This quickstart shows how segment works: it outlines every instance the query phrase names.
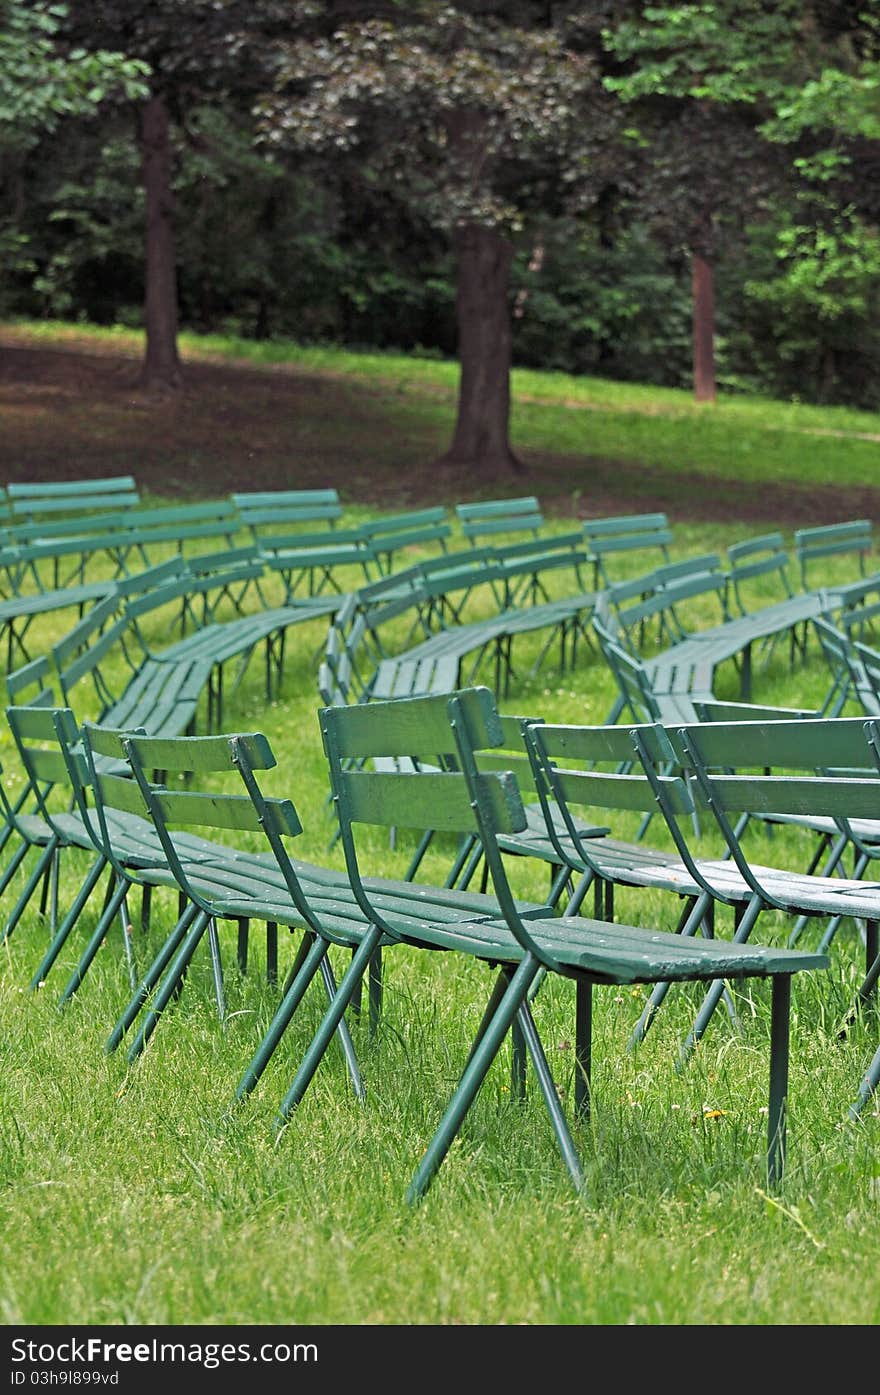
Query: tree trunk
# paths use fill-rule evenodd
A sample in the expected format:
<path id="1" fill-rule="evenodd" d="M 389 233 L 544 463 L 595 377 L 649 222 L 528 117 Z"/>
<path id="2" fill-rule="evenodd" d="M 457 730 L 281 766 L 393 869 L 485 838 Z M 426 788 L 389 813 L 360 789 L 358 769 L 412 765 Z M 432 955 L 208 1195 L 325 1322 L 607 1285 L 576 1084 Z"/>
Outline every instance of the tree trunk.
<path id="1" fill-rule="evenodd" d="M 692 257 L 693 362 L 694 397 L 698 401 L 716 401 L 714 340 L 715 334 L 714 276 L 712 264 L 708 258 L 695 251 Z"/>
<path id="2" fill-rule="evenodd" d="M 147 387 L 178 388 L 181 382 L 181 368 L 177 344 L 178 314 L 171 178 L 171 152 L 168 110 L 161 95 L 153 94 L 140 111 L 140 137 L 142 156 L 142 174 L 146 203 L 145 266 L 145 313 L 146 347 L 140 382 Z"/>
<path id="3" fill-rule="evenodd" d="M 457 299 L 456 304 L 460 373 L 457 418 L 452 444 L 441 460 L 445 463 L 471 466 L 477 474 L 487 475 L 520 471 L 522 466 L 509 444 L 511 325 L 508 301 L 509 273 L 513 250 L 510 242 L 495 229 L 473 223 L 460 227 L 454 238 L 458 259 Z"/>

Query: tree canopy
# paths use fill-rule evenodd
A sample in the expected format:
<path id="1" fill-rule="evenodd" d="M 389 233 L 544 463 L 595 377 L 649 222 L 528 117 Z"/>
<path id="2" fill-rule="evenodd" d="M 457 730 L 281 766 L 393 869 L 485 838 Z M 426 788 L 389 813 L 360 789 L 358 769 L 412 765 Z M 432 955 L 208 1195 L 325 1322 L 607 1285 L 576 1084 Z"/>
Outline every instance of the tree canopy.
<path id="1" fill-rule="evenodd" d="M 107 97 L 118 93 L 132 99 L 145 94 L 149 68 L 147 64 L 114 49 L 64 45 L 62 41 L 63 26 L 68 14 L 65 4 L 26 3 L 22 0 L 0 0 L 0 149 L 22 150 L 64 119 L 92 115 Z"/>
<path id="2" fill-rule="evenodd" d="M 0 0 L 0 313 L 116 318 L 146 327 L 145 381 L 178 382 L 177 325 L 459 355 L 459 411 L 447 458 L 489 471 L 518 464 L 509 439 L 509 368 L 518 362 L 681 385 L 772 391 L 873 406 L 880 399 L 880 19 L 863 0 L 718 0 L 666 5 L 607 0 L 591 7 L 553 0 L 76 0 L 58 4 Z"/>

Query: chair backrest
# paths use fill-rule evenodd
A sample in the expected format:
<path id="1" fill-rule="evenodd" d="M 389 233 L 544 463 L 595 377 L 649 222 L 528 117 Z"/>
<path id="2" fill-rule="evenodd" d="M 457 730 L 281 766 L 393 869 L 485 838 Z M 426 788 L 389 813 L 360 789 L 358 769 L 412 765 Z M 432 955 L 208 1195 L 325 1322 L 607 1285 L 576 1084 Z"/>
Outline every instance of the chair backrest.
<path id="1" fill-rule="evenodd" d="M 258 835 L 273 851 L 303 924 L 314 924 L 299 881 L 286 854 L 282 840 L 303 831 L 294 804 L 288 799 L 263 796 L 254 773 L 271 769 L 277 764 L 268 739 L 262 733 L 239 733 L 214 736 L 156 738 L 130 732 L 107 733 L 86 722 L 82 727 L 87 752 L 109 756 L 119 752 L 129 764 L 134 781 L 91 769 L 101 808 L 120 807 L 132 811 L 135 796 L 140 800 L 157 833 L 174 878 L 186 896 L 210 915 L 224 915 L 224 901 L 206 876 L 199 876 L 179 835 L 197 829 L 203 834 L 233 836 L 230 859 L 235 855 L 235 835 Z M 267 919 L 284 919 L 269 910 L 274 895 L 277 910 L 278 892 L 267 880 L 265 907 Z M 223 777 L 235 776 L 232 792 L 224 786 Z M 217 844 L 217 856 L 222 855 L 222 843 Z"/>
<path id="2" fill-rule="evenodd" d="M 220 621 L 224 602 L 229 602 L 231 615 L 241 615 L 240 603 L 242 594 L 253 586 L 259 591 L 259 583 L 265 574 L 265 565 L 256 548 L 247 546 L 188 558 L 174 569 L 172 564 L 167 575 L 158 577 L 151 587 L 142 588 L 125 601 L 124 612 L 133 623 L 169 605 L 175 606 L 178 627 L 181 635 L 189 628 L 197 630 Z"/>
<path id="3" fill-rule="evenodd" d="M 619 628 L 628 643 L 638 649 L 644 641 L 651 623 L 655 626 L 658 641 L 672 644 L 687 637 L 693 628 L 685 624 L 682 609 L 686 602 L 709 595 L 718 601 L 721 621 L 729 618 L 726 605 L 727 576 L 718 553 L 709 553 L 659 565 L 648 572 L 611 583 L 602 594 L 601 611 L 612 612 Z"/>
<path id="4" fill-rule="evenodd" d="M 856 687 L 856 694 L 866 715 L 872 717 L 880 716 L 880 652 L 863 641 L 855 640 L 852 646 L 853 653 L 852 662 L 853 670 L 860 680 Z"/>
<path id="5" fill-rule="evenodd" d="M 533 775 L 549 833 L 561 858 L 569 864 L 596 868 L 589 839 L 581 839 L 573 807 L 609 812 L 647 814 L 655 811 L 658 783 L 662 786 L 675 847 L 690 867 L 692 861 L 690 849 L 677 822 L 682 817 L 694 818 L 694 807 L 688 786 L 676 768 L 674 749 L 660 723 L 641 724 L 636 727 L 561 724 L 543 721 L 525 723 L 524 735 Z M 636 758 L 634 735 L 636 730 L 655 759 L 656 778 L 653 782 Z M 553 804 L 561 814 L 569 840 L 567 844 L 554 831 Z"/>
<path id="6" fill-rule="evenodd" d="M 151 548 L 171 543 L 181 552 L 189 543 L 199 543 L 212 538 L 224 538 L 230 547 L 242 526 L 236 507 L 231 499 L 220 498 L 187 504 L 171 504 L 148 508 L 141 505 L 113 518 L 112 525 L 118 533 L 115 543 L 119 553 L 135 552 L 146 565 L 150 563 Z"/>
<path id="7" fill-rule="evenodd" d="M 337 490 L 333 488 L 310 490 L 281 490 L 238 492 L 232 495 L 232 501 L 243 526 L 247 528 L 258 542 L 268 529 L 273 532 L 302 528 L 304 524 L 320 523 L 332 528 L 343 513 Z"/>
<path id="8" fill-rule="evenodd" d="M 344 638 L 345 646 L 361 688 L 367 685 L 375 665 L 384 658 L 409 646 L 414 636 L 425 637 L 430 631 L 431 591 L 422 574 L 421 563 L 406 570 L 364 585 L 343 602 L 336 616 L 336 624 Z"/>
<path id="9" fill-rule="evenodd" d="M 136 661 L 125 644 L 131 624 L 124 614 L 117 594 L 112 593 L 91 607 L 73 627 L 51 649 L 51 659 L 64 702 L 71 703 L 78 685 L 86 679 L 90 680 L 100 711 L 105 711 L 116 698 L 118 687 L 108 674 L 105 662 L 111 654 L 120 653 L 130 675 L 136 668 Z"/>
<path id="10" fill-rule="evenodd" d="M 87 516 L 135 507 L 140 501 L 136 483 L 131 475 L 104 478 L 34 483 L 14 482 L 7 485 L 7 500 L 13 518 L 33 520 L 50 520 L 54 517 L 75 514 Z"/>
<path id="11" fill-rule="evenodd" d="M 53 829 L 53 814 L 70 808 L 74 792 L 71 784 L 69 759 L 81 759 L 81 755 L 66 756 L 62 743 L 66 743 L 72 753 L 81 748 L 76 720 L 70 708 L 54 708 L 47 705 L 34 707 L 19 706 L 6 708 L 6 716 L 29 787 L 27 798 L 32 798 L 36 807 Z"/>
<path id="12" fill-rule="evenodd" d="M 328 627 L 328 635 L 318 673 L 318 690 L 322 703 L 327 706 L 344 705 L 351 701 L 352 685 L 352 665 L 341 631 L 334 623 Z"/>
<path id="13" fill-rule="evenodd" d="M 628 651 L 620 641 L 619 633 L 597 614 L 592 616 L 592 627 L 602 654 L 615 680 L 618 691 L 618 697 L 607 719 L 608 723 L 617 721 L 626 712 L 631 720 L 642 723 L 650 723 L 660 720 L 660 710 L 647 669 L 639 659 Z"/>
<path id="14" fill-rule="evenodd" d="M 361 604 L 358 593 L 350 593 L 344 599 L 328 626 L 319 679 L 319 690 L 326 705 L 360 699 L 363 695 L 380 656 L 375 652 L 373 636 L 370 634 L 364 608 Z M 335 697 L 324 697 L 324 691 L 337 693 Z"/>
<path id="15" fill-rule="evenodd" d="M 5 676 L 6 691 L 10 702 L 15 705 L 34 706 L 53 705 L 58 695 L 56 691 L 57 675 L 54 669 L 50 656 L 42 655 L 15 670 L 9 671 Z"/>
<path id="16" fill-rule="evenodd" d="M 391 572 L 395 554 L 410 548 L 436 544 L 443 555 L 447 550 L 447 541 L 452 531 L 446 507 L 441 505 L 417 510 L 411 510 L 372 519 L 361 525 L 360 531 L 382 564 L 382 568 L 386 574 Z"/>
<path id="17" fill-rule="evenodd" d="M 581 532 L 570 532 L 564 534 L 540 535 L 530 539 L 496 544 L 493 548 L 499 579 L 504 584 L 500 594 L 504 607 L 520 604 L 527 595 L 534 603 L 541 597 L 550 599 L 541 579 L 552 571 L 572 571 L 574 582 L 578 590 L 582 589 L 581 568 L 589 559 Z"/>
<path id="18" fill-rule="evenodd" d="M 139 733 L 84 721 L 80 734 L 81 759 L 71 761 L 74 750 L 67 751 L 70 778 L 80 814 L 97 849 L 122 877 L 136 881 L 138 866 L 151 869 L 157 865 L 155 831 L 144 797 L 135 781 L 122 743 L 125 736 Z M 146 831 L 143 858 L 132 859 L 131 834 L 133 817 Z M 124 815 L 128 837 L 125 849 L 121 850 L 114 832 L 118 827 L 118 815 Z"/>
<path id="19" fill-rule="evenodd" d="M 710 812 L 745 880 L 769 904 L 778 904 L 775 895 L 745 853 L 736 829 L 741 815 L 777 815 L 833 819 L 848 833 L 852 821 L 880 817 L 880 782 L 874 772 L 863 718 L 837 718 L 694 724 L 666 730 L 677 761 L 690 776 L 690 787 L 698 810 Z M 640 758 L 650 763 L 654 753 L 639 749 Z"/>
<path id="20" fill-rule="evenodd" d="M 303 594 L 313 597 L 329 590 L 340 594 L 371 579 L 377 572 L 381 572 L 375 549 L 359 528 L 337 529 L 328 527 L 320 533 L 289 533 L 259 538 L 259 547 L 267 571 L 276 572 L 284 581 L 287 601 Z"/>
<path id="21" fill-rule="evenodd" d="M 858 670 L 853 640 L 827 617 L 813 617 L 812 623 L 822 654 L 828 665 L 831 675 L 831 685 L 821 708 L 821 715 L 837 716 L 842 713 L 850 698 L 857 698 L 863 686 L 863 676 Z"/>
<path id="22" fill-rule="evenodd" d="M 737 606 L 741 614 L 746 615 L 753 607 L 751 601 L 752 591 L 748 584 L 769 577 L 775 577 L 783 598 L 792 598 L 794 591 L 789 575 L 790 559 L 780 532 L 772 532 L 727 546 L 730 585 Z"/>
<path id="23" fill-rule="evenodd" d="M 503 584 L 498 550 L 491 545 L 475 546 L 469 549 L 452 552 L 416 564 L 421 575 L 424 601 L 423 614 L 428 624 L 433 628 L 444 627 L 450 619 L 461 620 L 463 608 L 468 597 L 475 593 L 494 596 L 497 608 L 498 596 L 494 590 L 497 583 Z"/>
<path id="24" fill-rule="evenodd" d="M 635 551 L 642 552 L 646 549 L 657 549 L 663 562 L 670 561 L 669 550 L 674 538 L 664 511 L 655 513 L 635 514 L 583 520 L 583 533 L 587 544 L 588 556 L 593 568 L 594 585 L 609 584 L 615 579 L 611 573 L 612 560 Z"/>
<path id="25" fill-rule="evenodd" d="M 487 500 L 456 505 L 455 512 L 465 539 L 473 545 L 495 540 L 501 535 L 521 535 L 527 532 L 536 538 L 544 527 L 545 520 L 539 502 L 534 495 L 514 498 Z"/>
<path id="26" fill-rule="evenodd" d="M 42 563 L 50 563 L 56 575 L 63 559 L 74 557 L 77 564 L 75 570 L 81 577 L 85 567 L 84 539 L 52 539 L 35 540 L 15 539 L 11 545 L 0 548 L 0 572 L 3 578 L 2 587 L 3 594 L 11 597 L 36 592 L 44 593 L 55 588 L 55 580 L 49 581 L 41 567 Z M 106 549 L 106 540 L 102 539 L 98 545 L 102 550 Z"/>
<path id="27" fill-rule="evenodd" d="M 729 618 L 726 604 L 727 578 L 720 556 L 716 553 L 708 553 L 657 566 L 654 573 L 659 595 L 665 597 L 667 608 L 670 612 L 687 600 L 708 595 L 715 596 L 720 608 L 720 617 L 723 621 Z M 679 616 L 679 627 L 684 633 L 688 633 Z"/>
<path id="28" fill-rule="evenodd" d="M 866 559 L 873 546 L 871 521 L 866 518 L 839 523 L 800 529 L 794 532 L 795 551 L 799 566 L 802 586 L 805 590 L 809 588 L 810 570 L 816 564 L 841 555 L 856 555 L 858 562 L 860 575 L 864 577 L 866 569 Z"/>
<path id="29" fill-rule="evenodd" d="M 401 699 L 320 710 L 319 719 L 349 880 L 364 914 L 394 938 L 400 938 L 368 887 L 369 853 L 362 857 L 359 830 L 363 824 L 411 831 L 480 836 L 499 904 L 510 928 L 526 948 L 534 948 L 518 916 L 496 841 L 499 834 L 521 832 L 528 826 L 516 777 L 508 770 L 480 769 L 477 753 L 502 745 L 506 739 L 492 694 L 486 688 L 471 688 L 447 695 Z M 413 886 L 414 899 L 418 898 L 418 881 Z"/>
<path id="30" fill-rule="evenodd" d="M 175 600 L 193 585 L 192 575 L 185 560 L 177 556 L 115 581 L 109 593 L 89 608 L 75 625 L 51 648 L 51 661 L 65 702 L 71 702 L 74 691 L 83 680 L 90 679 L 102 713 L 106 711 L 118 697 L 119 683 L 109 673 L 111 656 L 119 656 L 127 679 L 137 672 L 146 653 L 146 644 L 138 626 L 138 615 L 158 607 L 173 593 Z"/>

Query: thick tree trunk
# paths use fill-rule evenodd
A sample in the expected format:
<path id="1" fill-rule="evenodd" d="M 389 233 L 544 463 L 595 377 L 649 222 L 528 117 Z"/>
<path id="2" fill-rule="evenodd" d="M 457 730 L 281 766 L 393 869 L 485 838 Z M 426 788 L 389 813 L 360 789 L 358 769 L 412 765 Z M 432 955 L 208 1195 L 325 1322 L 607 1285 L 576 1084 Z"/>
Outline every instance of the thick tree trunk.
<path id="1" fill-rule="evenodd" d="M 710 259 L 695 251 L 692 260 L 693 361 L 694 398 L 698 401 L 716 401 L 716 392 L 714 340 L 715 336 L 714 273 Z"/>
<path id="2" fill-rule="evenodd" d="M 488 475 L 522 470 L 522 465 L 511 449 L 509 439 L 511 344 L 511 325 L 508 299 L 509 273 L 513 250 L 509 241 L 494 228 L 469 223 L 458 230 L 454 238 L 458 256 L 457 319 L 460 372 L 457 418 L 452 444 L 442 460 L 447 463 L 471 466 L 476 474 Z"/>
<path id="3" fill-rule="evenodd" d="M 153 95 L 141 109 L 140 138 L 142 153 L 142 174 L 146 203 L 145 266 L 145 311 L 146 349 L 141 374 L 142 385 L 149 387 L 178 388 L 181 382 L 181 368 L 177 344 L 178 314 L 171 178 L 171 148 L 168 110 L 161 95 Z"/>

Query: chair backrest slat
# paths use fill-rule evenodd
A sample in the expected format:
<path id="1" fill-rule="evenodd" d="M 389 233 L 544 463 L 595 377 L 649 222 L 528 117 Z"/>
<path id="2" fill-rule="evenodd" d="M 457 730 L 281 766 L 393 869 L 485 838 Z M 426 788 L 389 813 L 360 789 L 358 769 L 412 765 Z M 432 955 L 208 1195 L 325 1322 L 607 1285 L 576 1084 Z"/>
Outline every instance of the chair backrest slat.
<path id="1" fill-rule="evenodd" d="M 866 558 L 873 546 L 871 520 L 859 519 L 836 524 L 824 525 L 796 530 L 794 535 L 796 556 L 799 564 L 802 586 L 807 589 L 809 581 L 809 570 L 813 563 L 822 562 L 833 556 L 850 555 L 855 554 L 858 559 L 860 575 L 864 575 Z"/>
<path id="2" fill-rule="evenodd" d="M 530 533 L 537 536 L 543 528 L 545 521 L 539 502 L 535 496 L 517 497 L 456 504 L 455 513 L 465 538 L 473 544 L 494 539 L 500 535 Z"/>
<path id="3" fill-rule="evenodd" d="M 172 737 L 168 738 L 140 735 L 136 743 L 139 757 L 145 769 L 200 774 L 230 770 L 236 766 L 236 751 L 231 744 L 228 734 L 217 735 Z M 276 762 L 271 746 L 265 735 L 253 732 L 236 734 L 239 747 L 245 749 L 252 768 L 264 770 L 273 768 Z"/>

